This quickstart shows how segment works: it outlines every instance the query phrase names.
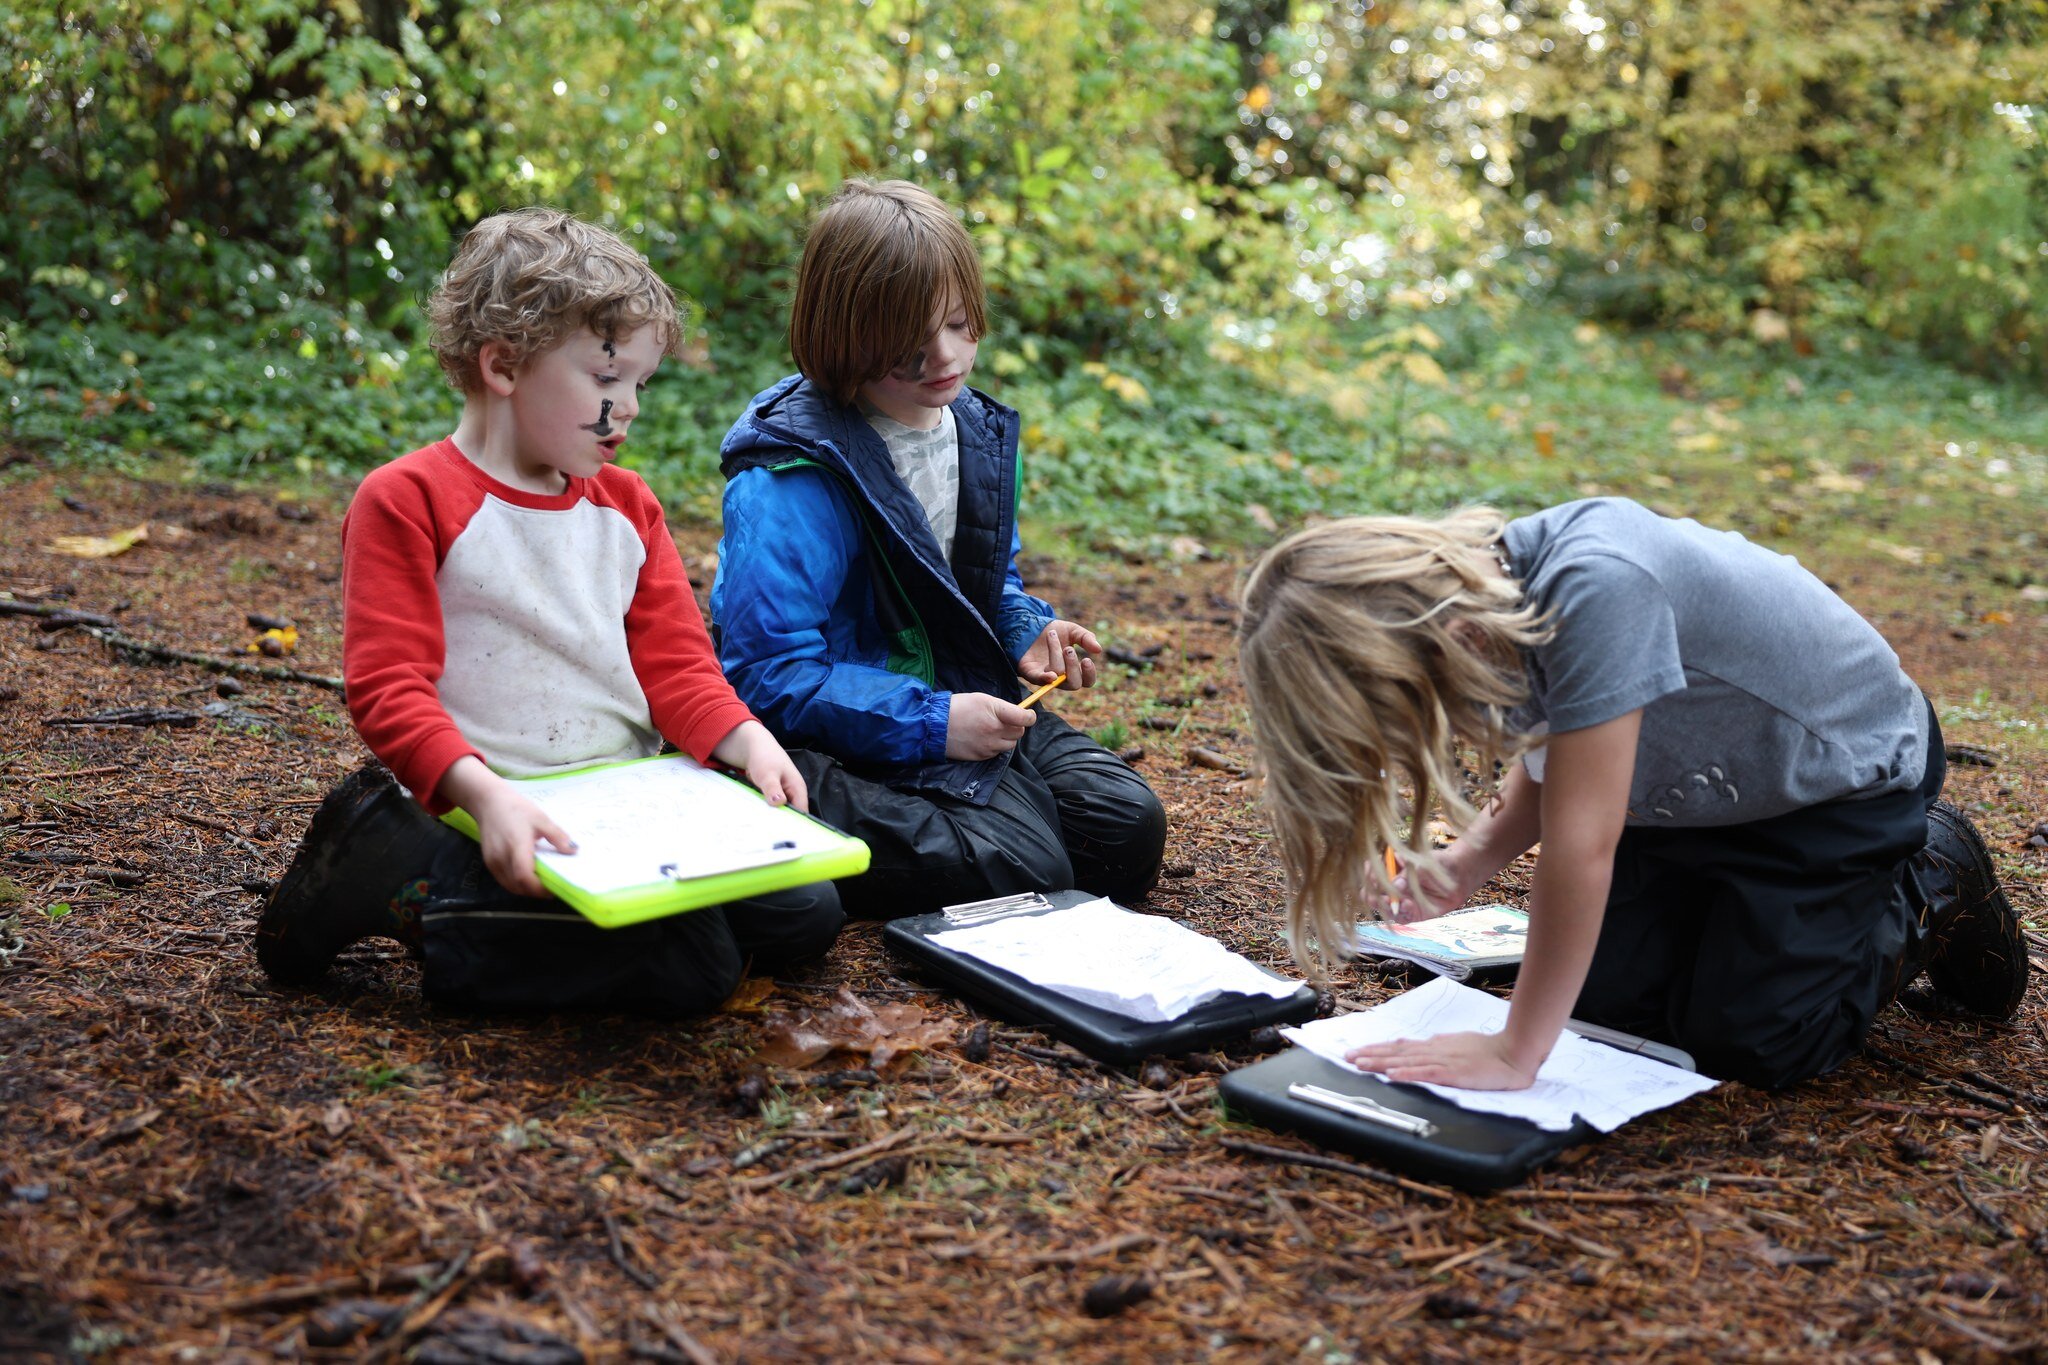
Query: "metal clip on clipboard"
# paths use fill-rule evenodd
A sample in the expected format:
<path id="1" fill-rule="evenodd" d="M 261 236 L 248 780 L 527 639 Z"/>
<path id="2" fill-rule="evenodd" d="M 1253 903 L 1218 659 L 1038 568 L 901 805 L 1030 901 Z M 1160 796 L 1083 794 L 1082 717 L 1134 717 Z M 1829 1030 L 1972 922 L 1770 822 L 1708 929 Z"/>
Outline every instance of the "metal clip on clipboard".
<path id="1" fill-rule="evenodd" d="M 686 871 L 677 863 L 663 863 L 657 869 L 657 877 L 673 882 L 683 882 L 728 871 L 743 870 L 792 860 L 799 856 L 797 840 L 783 839 L 761 848 L 734 851 L 732 860 L 713 867 L 694 867 Z"/>
<path id="2" fill-rule="evenodd" d="M 942 907 L 941 913 L 950 926 L 959 927 L 982 924 L 1016 915 L 1032 913 L 1050 909 L 1052 904 L 1042 893 L 1031 892 Z"/>
<path id="3" fill-rule="evenodd" d="M 1388 1107 L 1364 1096 L 1350 1095 L 1305 1082 L 1289 1084 L 1287 1092 L 1290 1096 L 1318 1106 L 1376 1123 L 1427 1139 L 1437 1133 L 1437 1126 L 1424 1118 Z"/>

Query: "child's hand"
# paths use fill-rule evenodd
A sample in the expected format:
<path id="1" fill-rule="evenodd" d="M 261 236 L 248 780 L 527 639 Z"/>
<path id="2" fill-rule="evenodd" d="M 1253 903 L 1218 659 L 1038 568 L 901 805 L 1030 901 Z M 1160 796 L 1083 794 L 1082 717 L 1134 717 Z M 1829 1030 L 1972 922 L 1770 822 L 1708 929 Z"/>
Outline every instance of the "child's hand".
<path id="1" fill-rule="evenodd" d="M 1037 719 L 1036 712 L 1013 704 L 989 694 L 955 692 L 950 699 L 945 754 L 951 760 L 983 760 L 1011 750 Z"/>
<path id="2" fill-rule="evenodd" d="M 1451 848 L 1440 853 L 1435 866 L 1404 865 L 1394 879 L 1395 899 L 1386 906 L 1386 918 L 1397 924 L 1413 923 L 1435 918 L 1461 908 L 1479 887 L 1460 855 L 1461 845 L 1454 842 Z"/>
<path id="3" fill-rule="evenodd" d="M 500 886 L 513 894 L 542 898 L 552 895 L 539 881 L 534 870 L 536 844 L 543 838 L 557 853 L 576 853 L 576 843 L 514 784 L 498 776 L 468 754 L 451 766 L 438 788 L 444 798 L 466 811 L 477 824 L 484 862 Z"/>
<path id="4" fill-rule="evenodd" d="M 749 720 L 735 727 L 713 748 L 712 757 L 723 764 L 743 772 L 750 783 L 757 788 L 771 805 L 787 804 L 799 811 L 808 811 L 807 788 L 802 776 L 772 733 L 758 721 Z"/>
<path id="5" fill-rule="evenodd" d="M 1362 1047 L 1348 1054 L 1346 1060 L 1363 1069 L 1381 1074 L 1394 1081 L 1430 1083 L 1479 1090 L 1514 1090 L 1527 1088 L 1534 1082 L 1536 1067 L 1524 1070 L 1510 1058 L 1505 1034 L 1462 1033 L 1445 1034 L 1422 1040 L 1401 1040 Z"/>
<path id="6" fill-rule="evenodd" d="M 1066 677 L 1059 690 L 1071 691 L 1093 686 L 1097 680 L 1097 665 L 1093 656 L 1102 654 L 1102 647 L 1094 634 L 1078 624 L 1063 620 L 1054 620 L 1048 624 L 1017 663 L 1018 675 L 1032 684 L 1043 684 L 1064 673 Z"/>

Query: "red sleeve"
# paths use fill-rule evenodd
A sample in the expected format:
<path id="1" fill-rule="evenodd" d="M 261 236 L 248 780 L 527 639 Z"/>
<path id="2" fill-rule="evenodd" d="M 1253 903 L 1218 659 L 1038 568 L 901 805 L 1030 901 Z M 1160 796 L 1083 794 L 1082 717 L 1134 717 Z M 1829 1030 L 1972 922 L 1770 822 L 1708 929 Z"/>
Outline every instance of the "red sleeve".
<path id="1" fill-rule="evenodd" d="M 723 676 L 682 562 L 653 493 L 637 477 L 613 467 L 600 476 L 606 484 L 629 478 L 633 487 L 608 487 L 640 532 L 646 553 L 625 623 L 630 658 L 659 733 L 700 762 L 708 760 L 712 749 L 736 726 L 754 717 Z"/>
<path id="2" fill-rule="evenodd" d="M 344 678 L 350 715 L 365 744 L 430 813 L 449 809 L 435 794 L 449 767 L 463 755 L 484 756 L 464 737 L 440 702 L 437 686 L 445 664 L 445 635 L 436 574 L 446 549 L 481 499 L 480 493 L 455 488 L 435 489 L 424 461 L 401 461 L 372 472 L 357 491 L 343 522 Z"/>

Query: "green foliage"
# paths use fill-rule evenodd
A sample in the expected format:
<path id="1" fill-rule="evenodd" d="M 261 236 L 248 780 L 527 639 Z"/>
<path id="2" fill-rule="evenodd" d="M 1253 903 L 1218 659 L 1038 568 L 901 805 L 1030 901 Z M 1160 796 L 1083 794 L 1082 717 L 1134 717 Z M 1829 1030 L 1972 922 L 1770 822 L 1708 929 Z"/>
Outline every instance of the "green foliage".
<path id="1" fill-rule="evenodd" d="M 402 446 L 446 434 L 456 405 L 429 357 L 410 357 L 405 342 L 369 326 L 358 304 L 339 308 L 286 290 L 298 283 L 247 251 L 215 244 L 215 255 L 238 259 L 241 290 L 266 297 L 200 316 L 194 325 L 161 332 L 130 326 L 113 317 L 40 327 L 0 324 L 0 402 L 13 440 L 105 457 L 164 449 L 197 453 L 209 467 L 237 472 L 268 461 L 329 468 L 378 462 Z M 95 276 L 75 287 L 105 290 L 114 310 L 123 305 L 122 290 Z"/>
<path id="2" fill-rule="evenodd" d="M 460 36 L 467 11 L 463 3 L 328 3 L 323 0 L 115 0 L 86 7 L 62 0 L 31 0 L 0 15 L 0 63 L 18 78 L 0 109 L 0 182 L 8 186 L 0 228 L 0 304 L 12 312 L 52 305 L 94 316 L 108 296 L 92 292 L 31 296 L 27 285 L 50 270 L 84 272 L 124 294 L 138 326 L 164 328 L 208 305 L 234 311 L 244 280 L 185 247 L 212 238 L 238 241 L 287 261 L 303 257 L 316 288 L 389 307 L 406 303 L 405 274 L 393 261 L 433 260 L 446 248 L 455 183 L 475 175 L 472 78 Z"/>
<path id="3" fill-rule="evenodd" d="M 480 172 L 471 69 L 459 37 L 468 11 L 461 3 L 199 0 L 81 5 L 34 0 L 0 13 L 0 62 L 17 79 L 0 105 L 0 389 L 11 437 L 101 455 L 168 447 L 232 469 L 275 458 L 359 463 L 381 457 L 436 404 L 426 383 L 401 384 L 414 292 L 445 255 L 452 225 L 479 205 L 455 192 Z"/>
<path id="4" fill-rule="evenodd" d="M 1089 731 L 1089 737 L 1102 747 L 1112 752 L 1118 752 L 1130 744 L 1130 731 L 1122 721 L 1113 720 L 1100 727 Z"/>
<path id="5" fill-rule="evenodd" d="M 413 1069 L 410 1065 L 373 1062 L 352 1068 L 351 1073 L 352 1084 L 366 1093 L 375 1094 L 408 1086 L 414 1081 Z"/>
<path id="6" fill-rule="evenodd" d="M 784 372 L 783 311 L 805 224 L 845 175 L 909 176 L 956 204 L 979 242 L 996 310 L 978 379 L 1024 411 L 1031 514 L 1145 535 L 1252 535 L 1312 513 L 1442 501 L 1467 491 L 1502 433 L 1468 386 L 1500 357 L 1531 346 L 1503 321 L 1527 294 L 1554 285 L 1589 315 L 1821 339 L 1872 324 L 1980 370 L 2039 376 L 2048 207 L 2037 95 L 2048 82 L 2048 0 L 1738 0 L 1716 7 L 1661 0 L 1388 0 L 1357 6 L 1295 0 L 870 0 L 821 15 L 805 0 L 566 0 L 511 8 L 457 0 L 26 0 L 0 22 L 0 423 L 7 439 L 104 461 L 169 450 L 217 470 L 364 466 L 447 431 L 456 403 L 425 354 L 418 303 L 462 229 L 496 207 L 544 199 L 612 225 L 704 310 L 697 362 L 659 377 L 630 449 L 685 516 L 716 516 L 716 443 L 746 397 Z M 1505 468 L 1479 491 L 1547 484 L 1547 470 Z"/>
<path id="7" fill-rule="evenodd" d="M 2041 305 L 2048 300 L 2048 156 L 2030 121 L 2017 124 L 2023 139 L 2005 131 L 1990 132 L 1959 150 L 1947 166 L 1929 169 L 1923 182 L 1900 184 L 1875 222 L 1865 256 L 1871 282 L 1869 309 L 1875 322 L 1963 364 L 1993 372 L 2048 376 L 2048 336 L 2041 331 Z"/>
<path id="8" fill-rule="evenodd" d="M 1867 0 L 1825 5 L 1759 0 L 1705 7 L 1670 0 L 1620 0 L 1565 14 L 1544 29 L 1559 54 L 1537 94 L 1520 174 L 1550 201 L 1537 216 L 1555 238 L 1569 291 L 1613 316 L 1674 318 L 1733 332 L 1755 308 L 1768 308 L 1804 326 L 1837 320 L 1892 321 L 1899 316 L 1882 289 L 1861 289 L 1861 273 L 1887 255 L 1880 272 L 1903 284 L 1900 236 L 1927 243 L 1954 220 L 1935 221 L 1928 203 L 1968 193 L 1947 183 L 1964 162 L 1988 169 L 2009 160 L 1989 142 L 2038 143 L 2027 103 L 2048 73 L 2048 5 L 2039 0 L 1969 0 L 1938 7 L 1911 0 Z M 1985 266 L 2011 274 L 2007 254 L 1993 251 Z M 1990 110 L 2003 102 L 2012 116 L 1991 121 Z"/>

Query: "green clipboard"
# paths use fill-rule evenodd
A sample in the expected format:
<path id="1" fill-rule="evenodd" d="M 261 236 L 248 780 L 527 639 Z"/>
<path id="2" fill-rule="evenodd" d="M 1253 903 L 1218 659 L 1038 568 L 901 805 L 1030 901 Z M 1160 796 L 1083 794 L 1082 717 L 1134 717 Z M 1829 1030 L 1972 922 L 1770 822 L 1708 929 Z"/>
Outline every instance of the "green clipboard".
<path id="1" fill-rule="evenodd" d="M 705 768 L 680 753 L 513 780 L 579 843 L 577 855 L 559 855 L 543 849 L 535 857 L 540 883 L 599 927 L 613 928 L 813 882 L 856 875 L 866 870 L 871 856 L 867 845 L 789 807 L 770 806 L 753 787 Z M 456 807 L 440 818 L 474 839 L 479 829 L 468 813 Z"/>

